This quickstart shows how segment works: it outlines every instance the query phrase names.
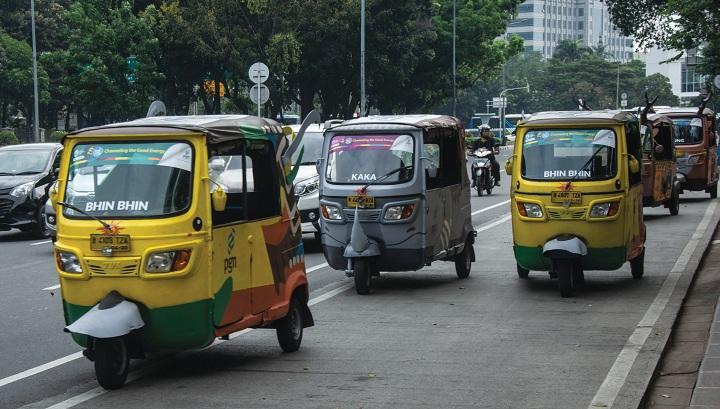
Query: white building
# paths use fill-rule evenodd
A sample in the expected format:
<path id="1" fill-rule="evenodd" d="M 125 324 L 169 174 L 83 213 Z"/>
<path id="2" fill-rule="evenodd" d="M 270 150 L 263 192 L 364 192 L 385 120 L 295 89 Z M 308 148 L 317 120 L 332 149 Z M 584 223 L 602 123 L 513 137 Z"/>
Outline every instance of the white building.
<path id="1" fill-rule="evenodd" d="M 673 93 L 680 98 L 681 103 L 688 103 L 691 99 L 699 96 L 699 92 L 704 85 L 704 76 L 696 72 L 696 66 L 698 62 L 698 57 L 695 50 L 690 50 L 686 51 L 682 58 L 671 62 L 662 63 L 671 59 L 680 53 L 676 50 L 662 50 L 655 48 L 645 51 L 646 73 L 646 77 L 658 73 L 670 78 Z"/>
<path id="2" fill-rule="evenodd" d="M 629 37 L 622 36 L 612 23 L 609 13 L 605 4 L 599 0 L 529 0 L 522 3 L 519 7 L 519 15 L 508 25 L 507 34 L 517 34 L 525 40 L 525 51 L 538 51 L 546 58 L 552 57 L 556 46 L 562 40 L 580 40 L 584 46 L 596 47 L 602 44 L 609 58 L 613 60 L 628 61 L 633 59 L 633 40 Z"/>

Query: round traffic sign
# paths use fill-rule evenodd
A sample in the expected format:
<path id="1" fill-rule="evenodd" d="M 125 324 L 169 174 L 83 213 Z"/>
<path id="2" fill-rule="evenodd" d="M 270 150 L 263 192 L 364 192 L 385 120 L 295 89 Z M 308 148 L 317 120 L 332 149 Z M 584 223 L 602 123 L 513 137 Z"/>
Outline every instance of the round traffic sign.
<path id="1" fill-rule="evenodd" d="M 621 95 L 621 99 L 626 100 L 627 100 L 628 96 L 627 93 L 623 92 Z"/>
<path id="2" fill-rule="evenodd" d="M 268 79 L 269 75 L 269 68 L 264 63 L 260 62 L 255 62 L 250 68 L 248 72 L 249 78 L 255 83 L 264 83 Z"/>
<path id="3" fill-rule="evenodd" d="M 716 75 L 713 82 L 715 87 L 720 90 L 720 75 Z"/>
<path id="4" fill-rule="evenodd" d="M 267 102 L 269 98 L 270 92 L 268 87 L 263 84 L 256 84 L 251 87 L 249 91 L 249 96 L 253 103 L 258 104 L 263 104 Z"/>

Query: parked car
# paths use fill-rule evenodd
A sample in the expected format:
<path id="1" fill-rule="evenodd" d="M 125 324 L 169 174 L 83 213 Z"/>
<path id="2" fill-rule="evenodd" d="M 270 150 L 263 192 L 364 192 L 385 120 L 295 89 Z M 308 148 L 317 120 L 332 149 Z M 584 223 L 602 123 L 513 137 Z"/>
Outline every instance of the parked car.
<path id="1" fill-rule="evenodd" d="M 45 203 L 44 208 L 44 218 L 45 228 L 47 229 L 48 235 L 54 243 L 57 240 L 56 213 L 51 200 L 48 198 Z"/>
<path id="2" fill-rule="evenodd" d="M 38 238 L 48 238 L 50 233 L 45 222 L 45 205 L 48 195 L 48 187 L 54 180 L 62 149 L 62 145 L 54 143 L 38 143 L 7 146 L 0 148 L 0 230 L 9 230 L 14 228 L 31 233 Z"/>
<path id="3" fill-rule="evenodd" d="M 320 241 L 320 233 L 319 222 L 320 218 L 319 205 L 319 176 L 317 172 L 316 164 L 322 153 L 323 139 L 323 134 L 325 127 L 329 127 L 333 123 L 329 123 L 323 124 L 313 124 L 309 126 L 304 135 L 301 147 L 299 147 L 292 159 L 293 166 L 299 161 L 299 169 L 295 180 L 294 189 L 295 194 L 298 198 L 298 208 L 301 212 L 302 228 L 303 233 L 314 233 L 316 240 Z M 300 130 L 300 124 L 291 126 L 295 134 Z M 302 158 L 298 157 L 302 151 Z"/>

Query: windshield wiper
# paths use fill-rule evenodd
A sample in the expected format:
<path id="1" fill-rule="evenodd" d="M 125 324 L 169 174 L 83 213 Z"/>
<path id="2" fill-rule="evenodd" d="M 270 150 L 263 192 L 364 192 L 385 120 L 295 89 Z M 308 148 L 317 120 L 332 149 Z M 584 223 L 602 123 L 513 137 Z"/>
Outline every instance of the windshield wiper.
<path id="1" fill-rule="evenodd" d="M 407 169 L 411 169 L 415 166 L 413 165 L 405 165 L 407 166 L 402 166 L 395 169 L 387 173 L 378 179 L 374 181 L 369 182 L 360 189 L 360 191 L 364 192 L 369 186 L 379 183 L 383 181 L 394 174 Z"/>
<path id="2" fill-rule="evenodd" d="M 4 172 L 0 172 L 0 176 L 12 176 L 16 175 L 14 173 Z"/>
<path id="3" fill-rule="evenodd" d="M 29 175 L 41 173 L 42 172 L 34 171 L 26 171 L 22 172 L 13 174 L 17 176 L 20 175 Z"/>
<path id="4" fill-rule="evenodd" d="M 76 207 L 75 206 L 65 202 L 58 202 L 58 204 L 62 206 L 70 209 L 80 213 L 90 218 L 99 222 L 103 227 L 109 231 L 113 230 L 111 225 L 106 222 Z"/>
<path id="5" fill-rule="evenodd" d="M 575 174 L 570 180 L 570 184 L 571 183 L 577 180 L 581 173 L 583 171 L 591 164 L 600 151 L 604 148 L 609 147 L 606 145 L 602 145 L 597 149 L 585 163 Z"/>

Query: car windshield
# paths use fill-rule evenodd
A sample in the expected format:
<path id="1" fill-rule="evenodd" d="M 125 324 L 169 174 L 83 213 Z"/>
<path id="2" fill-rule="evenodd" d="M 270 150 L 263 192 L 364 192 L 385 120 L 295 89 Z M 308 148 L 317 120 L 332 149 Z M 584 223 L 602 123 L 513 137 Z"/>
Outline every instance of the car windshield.
<path id="1" fill-rule="evenodd" d="M 523 142 L 522 162 L 521 173 L 524 178 L 537 180 L 598 180 L 612 178 L 616 172 L 616 134 L 610 129 L 552 129 L 550 130 L 533 130 L 526 133 Z"/>
<path id="2" fill-rule="evenodd" d="M 28 149 L 24 150 L 14 149 L 7 150 L 0 150 L 0 175 L 10 175 L 31 174 L 42 173 L 46 168 L 52 151 L 46 150 Z"/>
<path id="3" fill-rule="evenodd" d="M 295 164 L 298 160 L 300 156 L 301 150 L 303 153 L 301 164 L 306 165 L 314 165 L 321 156 L 322 154 L 323 136 L 323 132 L 306 132 L 303 137 L 302 144 L 295 152 L 292 157 L 292 163 Z"/>
<path id="4" fill-rule="evenodd" d="M 330 142 L 327 163 L 326 180 L 333 183 L 348 184 L 356 184 L 376 181 L 391 172 L 401 169 L 378 183 L 386 184 L 399 183 L 412 179 L 414 158 L 414 138 L 406 133 L 397 135 L 335 135 Z"/>
<path id="5" fill-rule="evenodd" d="M 702 118 L 677 118 L 673 120 L 673 124 L 675 136 L 675 145 L 692 145 L 701 143 L 703 139 L 702 124 Z"/>
<path id="6" fill-rule="evenodd" d="M 132 142 L 128 143 L 80 143 L 73 148 L 65 192 L 64 201 L 96 217 L 151 217 L 166 216 L 180 213 L 188 209 L 191 200 L 193 151 L 189 144 L 181 142 Z M 75 217 L 87 217 L 66 207 L 63 214 Z"/>

